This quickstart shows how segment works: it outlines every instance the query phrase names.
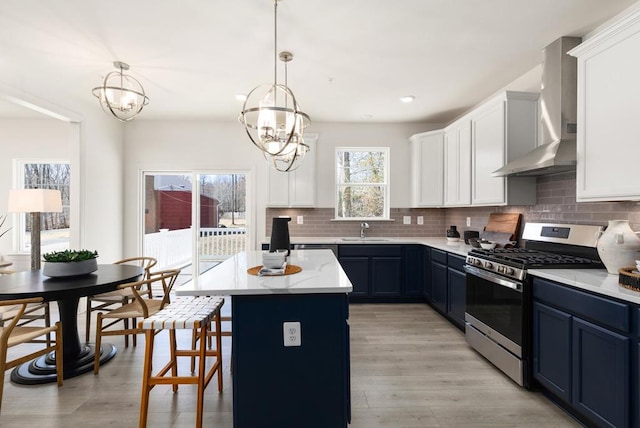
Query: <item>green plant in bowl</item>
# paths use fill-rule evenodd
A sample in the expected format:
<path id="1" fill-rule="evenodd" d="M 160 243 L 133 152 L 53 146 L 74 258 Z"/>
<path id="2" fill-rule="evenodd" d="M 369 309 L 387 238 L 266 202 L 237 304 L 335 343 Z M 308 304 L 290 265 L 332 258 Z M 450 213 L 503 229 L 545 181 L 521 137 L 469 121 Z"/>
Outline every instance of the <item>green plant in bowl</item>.
<path id="1" fill-rule="evenodd" d="M 56 251 L 43 254 L 45 262 L 43 269 L 43 275 L 51 277 L 63 277 L 84 275 L 98 270 L 97 261 L 98 254 L 97 251 L 81 250 L 66 250 L 62 251 Z"/>
<path id="2" fill-rule="evenodd" d="M 62 251 L 55 251 L 43 254 L 43 259 L 47 262 L 77 262 L 94 259 L 98 257 L 97 251 L 83 250 L 66 250 Z"/>

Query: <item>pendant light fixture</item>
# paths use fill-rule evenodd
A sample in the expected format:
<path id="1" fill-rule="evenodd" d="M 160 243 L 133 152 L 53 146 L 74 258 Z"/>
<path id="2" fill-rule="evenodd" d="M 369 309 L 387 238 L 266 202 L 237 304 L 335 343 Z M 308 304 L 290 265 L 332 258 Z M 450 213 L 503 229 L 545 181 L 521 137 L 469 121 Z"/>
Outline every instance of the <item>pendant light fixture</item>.
<path id="1" fill-rule="evenodd" d="M 274 80 L 272 84 L 262 84 L 252 90 L 246 97 L 239 120 L 244 126 L 247 134 L 255 146 L 262 150 L 266 159 L 275 170 L 286 172 L 294 171 L 301 163 L 310 147 L 304 142 L 303 135 L 304 129 L 311 123 L 308 115 L 302 111 L 292 91 L 287 85 L 287 65 L 293 58 L 293 53 L 286 52 L 277 53 L 277 9 L 279 0 L 274 0 Z M 278 57 L 285 65 L 285 84 L 279 84 L 277 78 Z"/>
<path id="2" fill-rule="evenodd" d="M 108 73 L 105 77 L 102 86 L 95 87 L 92 91 L 93 95 L 99 99 L 102 109 L 106 112 L 111 114 L 119 120 L 123 122 L 129 121 L 135 118 L 149 102 L 149 98 L 146 95 L 144 89 L 138 80 L 131 76 L 123 73 L 129 69 L 129 65 L 123 62 L 116 61 L 112 64 L 119 70 Z"/>

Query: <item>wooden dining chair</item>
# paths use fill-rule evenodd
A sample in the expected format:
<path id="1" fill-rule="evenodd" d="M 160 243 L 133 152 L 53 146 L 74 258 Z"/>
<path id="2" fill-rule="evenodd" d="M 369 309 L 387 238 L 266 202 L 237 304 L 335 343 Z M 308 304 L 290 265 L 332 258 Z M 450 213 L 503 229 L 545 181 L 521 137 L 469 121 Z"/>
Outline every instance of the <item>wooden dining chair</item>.
<path id="1" fill-rule="evenodd" d="M 131 302 L 135 298 L 130 289 L 119 289 L 114 291 L 91 296 L 87 296 L 86 309 L 86 340 L 88 343 L 90 339 L 91 321 L 91 316 L 92 312 L 99 311 L 107 312 Z M 151 269 L 158 263 L 155 258 L 144 256 L 137 257 L 127 258 L 116 262 L 113 264 L 129 264 L 138 266 L 144 268 L 144 274 L 143 279 L 150 279 Z M 149 284 L 144 291 L 137 290 L 142 295 L 147 294 L 152 298 L 154 293 Z M 128 336 L 125 336 L 125 347 L 128 347 Z M 133 339 L 133 345 L 136 345 L 136 337 L 134 334 Z M 126 320 L 125 324 L 130 322 Z"/>
<path id="2" fill-rule="evenodd" d="M 28 304 L 17 325 L 19 327 L 20 327 L 42 320 L 42 324 L 46 327 L 51 327 L 50 309 L 49 302 L 42 301 L 38 303 Z M 12 320 L 20 307 L 20 305 L 13 306 L 9 305 L 5 306 L 0 306 L 0 327 L 2 327 L 11 320 Z M 32 343 L 46 343 L 49 347 L 51 344 L 51 333 L 47 334 L 45 339 L 34 339 Z M 15 271 L 5 269 L 0 270 L 0 275 L 7 275 L 15 273 Z"/>
<path id="3" fill-rule="evenodd" d="M 144 319 L 155 314 L 165 307 L 170 301 L 170 293 L 180 272 L 180 268 L 149 273 L 149 278 L 130 283 L 118 285 L 118 290 L 127 290 L 135 297 L 132 301 L 119 307 L 106 312 L 98 312 L 96 322 L 96 331 L 95 346 L 96 350 L 100 349 L 102 338 L 104 336 L 125 335 L 125 341 L 128 335 L 137 335 L 145 332 L 137 326 L 137 319 Z M 149 287 L 161 285 L 163 295 L 154 298 L 146 291 Z M 96 352 L 94 363 L 94 375 L 99 373 L 100 352 Z M 122 328 L 112 328 L 120 322 L 124 323 Z M 130 320 L 134 323 L 129 324 Z"/>
<path id="4" fill-rule="evenodd" d="M 55 351 L 57 381 L 59 387 L 63 385 L 63 363 L 62 340 L 62 332 L 60 323 L 58 322 L 53 326 L 44 326 L 40 327 L 34 326 L 21 326 L 19 325 L 29 305 L 35 305 L 43 302 L 43 298 L 30 298 L 26 299 L 17 299 L 0 301 L 0 308 L 5 307 L 16 307 L 18 308 L 12 317 L 2 326 L 0 326 L 0 372 L 4 380 L 0 385 L 0 407 L 2 402 L 5 371 L 15 367 L 32 359 L 46 354 L 52 351 Z M 22 356 L 8 360 L 8 349 L 18 345 L 29 343 L 33 343 L 36 338 L 44 336 L 53 332 L 55 335 L 55 339 L 41 348 L 35 351 L 30 347 Z M 47 341 L 40 340 L 41 344 Z"/>

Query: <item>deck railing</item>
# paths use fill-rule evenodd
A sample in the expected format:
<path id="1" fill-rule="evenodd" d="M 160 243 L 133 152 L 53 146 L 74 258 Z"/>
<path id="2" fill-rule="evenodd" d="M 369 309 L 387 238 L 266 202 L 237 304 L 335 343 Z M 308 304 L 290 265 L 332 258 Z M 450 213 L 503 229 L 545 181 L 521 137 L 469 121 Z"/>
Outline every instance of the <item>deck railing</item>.
<path id="1" fill-rule="evenodd" d="M 190 228 L 174 230 L 163 229 L 155 233 L 144 234 L 144 255 L 156 258 L 158 262 L 155 269 L 162 269 L 181 266 L 191 263 L 192 255 L 192 232 Z M 220 260 L 225 259 L 246 249 L 246 228 L 201 228 L 199 234 L 198 250 L 201 260 Z"/>

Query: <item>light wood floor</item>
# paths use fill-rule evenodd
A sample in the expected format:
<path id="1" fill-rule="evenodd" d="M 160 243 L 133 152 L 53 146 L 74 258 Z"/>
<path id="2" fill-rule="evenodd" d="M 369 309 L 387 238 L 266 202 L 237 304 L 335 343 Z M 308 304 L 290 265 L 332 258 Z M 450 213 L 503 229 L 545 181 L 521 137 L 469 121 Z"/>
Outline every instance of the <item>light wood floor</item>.
<path id="1" fill-rule="evenodd" d="M 475 427 L 568 427 L 581 426 L 539 394 L 527 391 L 517 386 L 467 346 L 462 333 L 425 304 L 402 304 L 398 305 L 350 305 L 351 347 L 352 428 Z M 102 367 L 97 377 L 90 373 L 67 380 L 60 389 L 54 385 L 24 386 L 11 384 L 7 371 L 0 423 L 1 428 L 58 427 L 62 428 L 115 426 L 120 427 L 134 427 L 138 424 L 141 372 L 144 350 L 142 336 L 137 347 L 124 348 L 122 337 L 112 337 L 110 341 L 118 346 L 119 352 L 112 361 Z M 183 385 L 175 395 L 169 386 L 158 386 L 151 393 L 149 427 L 194 427 L 195 386 Z M 230 338 L 225 338 L 223 343 L 225 358 L 224 367 L 224 393 L 218 394 L 215 383 L 208 386 L 205 401 L 205 427 L 232 428 L 232 386 L 229 364 Z M 156 357 L 164 357 L 159 351 L 165 347 L 156 346 Z"/>

